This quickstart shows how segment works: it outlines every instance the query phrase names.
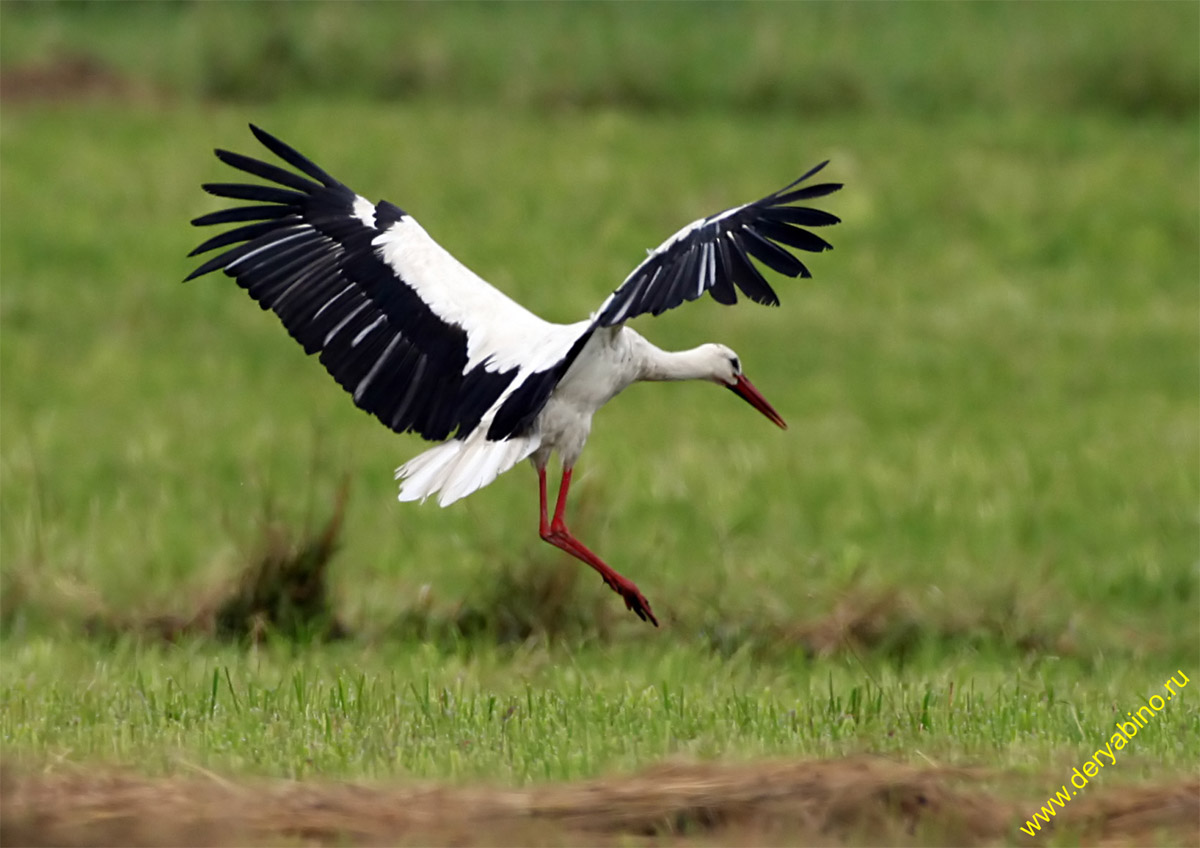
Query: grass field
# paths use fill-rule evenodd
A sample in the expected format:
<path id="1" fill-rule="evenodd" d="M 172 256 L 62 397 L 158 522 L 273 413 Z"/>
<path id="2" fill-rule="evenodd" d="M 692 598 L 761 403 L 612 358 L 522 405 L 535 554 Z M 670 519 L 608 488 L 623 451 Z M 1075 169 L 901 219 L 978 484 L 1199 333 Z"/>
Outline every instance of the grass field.
<path id="1" fill-rule="evenodd" d="M 5 844 L 208 843 L 292 840 L 435 843 L 844 843 L 1197 844 L 1200 697 L 1184 687 L 1047 832 L 1028 838 L 1017 829 L 1173 674 L 1200 680 L 1200 568 L 1196 522 L 1200 485 L 1198 7 L 1192 4 L 710 5 L 702 16 L 672 5 L 524 6 L 34 5 L 0 4 L 0 661 L 0 790 Z M 635 326 L 663 348 L 726 342 L 791 426 L 783 433 L 706 385 L 636 386 L 600 413 L 576 478 L 573 530 L 647 594 L 664 628 L 645 627 L 586 569 L 537 540 L 535 476 L 523 465 L 451 509 L 396 503 L 391 470 L 423 447 L 359 413 L 340 389 L 226 278 L 181 284 L 200 236 L 187 221 L 217 206 L 198 186 L 230 175 L 209 153 L 217 145 L 257 155 L 248 120 L 288 140 L 361 193 L 399 203 L 469 267 L 552 321 L 586 316 L 651 248 L 688 220 L 772 191 L 824 158 L 844 189 L 826 204 L 843 219 L 809 281 L 777 280 L 781 309 L 696 303 Z M 248 610 L 225 603 L 257 566 L 285 563 L 341 509 L 334 554 L 307 559 L 311 616 L 275 621 L 273 601 Z"/>

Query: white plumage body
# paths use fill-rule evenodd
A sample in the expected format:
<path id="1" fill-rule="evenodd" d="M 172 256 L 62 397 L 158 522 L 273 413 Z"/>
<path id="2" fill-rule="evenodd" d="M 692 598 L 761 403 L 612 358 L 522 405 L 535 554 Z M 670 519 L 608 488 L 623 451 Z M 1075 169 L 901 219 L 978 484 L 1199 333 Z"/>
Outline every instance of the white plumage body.
<path id="1" fill-rule="evenodd" d="M 396 478 L 402 480 L 400 501 L 423 500 L 438 493 L 438 504 L 444 507 L 486 485 L 526 457 L 531 457 L 536 467 L 544 467 L 555 452 L 565 467 L 574 466 L 587 442 L 594 414 L 625 388 L 655 372 L 647 366 L 652 359 L 678 357 L 658 349 L 633 330 L 620 325 L 593 333 L 534 421 L 532 432 L 523 438 L 498 443 L 475 437 L 440 445 L 421 454 L 396 470 Z M 586 328 L 589 322 L 571 325 L 557 325 L 560 333 L 553 343 L 566 351 Z"/>

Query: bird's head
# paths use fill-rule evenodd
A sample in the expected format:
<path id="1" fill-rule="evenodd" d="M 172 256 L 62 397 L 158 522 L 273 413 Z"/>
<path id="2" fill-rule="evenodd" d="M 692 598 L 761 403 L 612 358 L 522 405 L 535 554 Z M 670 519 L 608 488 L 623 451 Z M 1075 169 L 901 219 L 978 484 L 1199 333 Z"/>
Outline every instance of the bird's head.
<path id="1" fill-rule="evenodd" d="M 704 345 L 705 356 L 711 360 L 712 366 L 710 379 L 728 388 L 743 399 L 782 429 L 786 429 L 787 425 L 780 415 L 745 376 L 742 369 L 740 360 L 736 353 L 725 345 L 717 344 Z"/>

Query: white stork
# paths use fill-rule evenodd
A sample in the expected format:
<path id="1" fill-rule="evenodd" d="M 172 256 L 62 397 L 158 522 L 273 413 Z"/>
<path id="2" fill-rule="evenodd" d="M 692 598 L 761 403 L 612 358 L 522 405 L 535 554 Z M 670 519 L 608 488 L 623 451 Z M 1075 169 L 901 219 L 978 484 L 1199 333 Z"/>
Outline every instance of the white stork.
<path id="1" fill-rule="evenodd" d="M 836 224 L 840 219 L 824 211 L 790 204 L 834 193 L 841 184 L 826 183 L 798 187 L 826 162 L 766 198 L 690 223 L 649 254 L 588 319 L 567 325 L 546 322 L 497 290 L 449 255 L 408 213 L 386 201 L 370 203 L 279 139 L 251 125 L 257 140 L 300 174 L 238 153 L 215 150 L 221 162 L 275 184 L 211 183 L 202 186 L 211 195 L 251 202 L 195 218 L 194 226 L 239 224 L 202 243 L 190 256 L 235 244 L 199 266 L 186 280 L 223 269 L 265 309 L 271 309 L 308 354 L 318 353 L 322 364 L 359 406 L 396 432 L 413 432 L 438 444 L 396 469 L 401 502 L 436 496 L 443 507 L 485 486 L 522 459 L 530 458 L 539 477 L 540 537 L 593 567 L 638 617 L 658 625 L 650 605 L 634 583 L 616 572 L 574 537 L 563 519 L 572 473 L 599 408 L 635 381 L 706 380 L 731 389 L 782 429 L 785 421 L 743 374 L 738 355 L 720 343 L 681 352 L 662 351 L 623 323 L 643 313 L 658 314 L 708 293 L 721 304 L 734 304 L 737 290 L 755 302 L 777 306 L 778 298 L 749 257 L 788 277 L 810 277 L 807 267 L 781 245 L 812 252 L 830 249 L 828 242 L 803 228 Z M 546 466 L 553 451 L 561 456 L 562 476 L 553 517 L 548 516 Z"/>

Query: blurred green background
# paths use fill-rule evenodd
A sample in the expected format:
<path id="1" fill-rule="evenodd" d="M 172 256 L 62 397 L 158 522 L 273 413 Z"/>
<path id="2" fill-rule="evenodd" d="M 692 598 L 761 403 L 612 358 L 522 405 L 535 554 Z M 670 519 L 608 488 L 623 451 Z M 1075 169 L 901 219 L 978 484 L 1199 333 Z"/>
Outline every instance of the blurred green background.
<path id="1" fill-rule="evenodd" d="M 111 4 L 61 1 L 48 3 L 8 2 L 5 9 L 4 62 L 10 66 L 68 56 L 85 57 L 174 96 L 251 104 L 283 98 L 388 101 L 426 98 L 511 109 L 611 108 L 636 112 L 781 113 L 810 119 L 857 112 L 922 118 L 971 111 L 1097 112 L 1128 117 L 1184 119 L 1197 113 L 1199 61 L 1195 54 L 1195 10 L 1182 3 L 1105 3 L 1083 9 L 1072 3 L 1016 4 L 761 3 L 647 4 L 439 3 L 169 3 Z"/>
<path id="2" fill-rule="evenodd" d="M 8 711 L 7 739 L 24 751 L 53 750 L 56 738 L 81 758 L 108 732 L 100 707 L 91 741 L 62 742 L 52 719 L 76 694 L 71 680 L 107 661 L 98 691 L 114 693 L 148 654 L 202 697 L 216 662 L 255 683 L 314 663 L 304 680 L 327 686 L 348 662 L 366 674 L 428 660 L 414 633 L 465 659 L 467 685 L 489 693 L 549 673 L 569 655 L 596 688 L 674 684 L 701 705 L 732 679 L 782 708 L 828 682 L 829 705 L 866 679 L 920 701 L 975 680 L 1002 713 L 1025 695 L 1045 703 L 1046 726 L 1033 749 L 987 736 L 988 758 L 1021 765 L 1071 754 L 1103 733 L 1112 704 L 1131 703 L 1179 667 L 1200 672 L 1197 557 L 1200 6 L 1190 3 L 727 4 L 25 3 L 0 3 L 0 473 L 0 557 L 8 705 L 54 699 L 59 709 Z M 244 126 L 251 120 L 285 139 L 363 195 L 400 204 L 469 267 L 551 321 L 585 317 L 650 249 L 689 220 L 773 191 L 824 158 L 845 189 L 826 204 L 845 222 L 825 234 L 837 249 L 812 259 L 813 281 L 776 280 L 781 309 L 697 303 L 635 326 L 665 348 L 722 340 L 792 426 L 783 434 L 706 385 L 635 387 L 599 414 L 577 478 L 574 530 L 644 591 L 667 626 L 651 633 L 583 568 L 537 541 L 535 477 L 522 466 L 451 510 L 396 504 L 391 470 L 423 447 L 380 428 L 227 279 L 178 283 L 195 266 L 184 256 L 202 238 L 186 222 L 218 205 L 198 184 L 231 177 L 212 147 L 263 155 Z M 319 524 L 343 475 L 353 481 L 340 551 L 330 570 L 336 608 L 356 639 L 250 669 L 237 651 L 205 643 L 163 656 L 136 634 L 108 661 L 109 642 L 77 641 L 94 611 L 186 615 L 203 588 L 237 573 L 256 548 L 267 518 L 295 528 Z M 713 737 L 703 752 L 829 750 L 829 736 Z M 1197 710 L 1184 702 L 1173 708 L 1192 747 L 1147 748 L 1144 770 L 1194 761 Z M 883 741 L 889 707 L 881 700 L 877 720 L 836 750 L 905 750 L 913 736 Z M 564 610 L 538 613 L 537 575 L 576 570 Z M 518 616 L 523 660 L 491 653 Z M 950 757 L 981 750 L 950 734 L 939 742 Z M 567 776 L 629 761 L 600 754 Z M 235 766 L 193 739 L 197 761 Z M 298 760 L 282 755 L 265 770 L 294 774 Z M 415 771 L 440 775 L 446 763 L 434 755 Z"/>

